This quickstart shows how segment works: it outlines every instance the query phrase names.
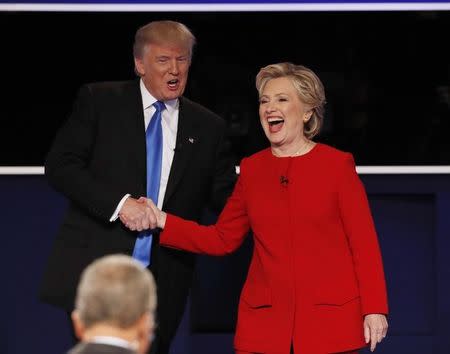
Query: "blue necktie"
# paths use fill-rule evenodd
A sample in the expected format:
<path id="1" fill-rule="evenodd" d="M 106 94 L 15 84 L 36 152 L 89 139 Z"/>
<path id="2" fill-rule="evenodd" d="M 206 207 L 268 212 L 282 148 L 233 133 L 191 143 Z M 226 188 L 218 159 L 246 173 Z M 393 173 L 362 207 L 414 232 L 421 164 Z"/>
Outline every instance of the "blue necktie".
<path id="1" fill-rule="evenodd" d="M 163 102 L 158 101 L 153 104 L 156 110 L 154 113 L 146 131 L 147 168 L 147 197 L 150 198 L 157 206 L 160 184 L 162 161 L 162 149 L 163 141 L 161 121 L 162 115 L 162 111 L 166 108 Z M 133 258 L 141 262 L 144 266 L 148 266 L 150 263 L 152 240 L 152 234 L 149 230 L 145 230 L 138 235 L 133 252 Z"/>

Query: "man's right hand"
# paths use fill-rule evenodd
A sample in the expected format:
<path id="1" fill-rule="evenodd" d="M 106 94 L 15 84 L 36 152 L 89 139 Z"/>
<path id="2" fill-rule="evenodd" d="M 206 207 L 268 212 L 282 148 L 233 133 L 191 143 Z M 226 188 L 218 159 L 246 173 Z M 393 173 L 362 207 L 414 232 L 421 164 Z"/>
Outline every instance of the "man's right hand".
<path id="1" fill-rule="evenodd" d="M 152 211 L 155 216 L 156 220 L 156 227 L 161 228 L 159 229 L 164 229 L 166 221 L 167 215 L 167 214 L 158 208 L 151 199 L 143 197 L 138 198 L 138 202 L 140 202 L 144 203 L 151 208 Z"/>
<path id="2" fill-rule="evenodd" d="M 132 197 L 128 197 L 120 210 L 119 215 L 121 222 L 128 228 L 133 231 L 140 231 L 149 229 L 153 229 L 157 227 L 157 220 L 155 214 L 152 209 L 145 203 L 140 202 Z"/>

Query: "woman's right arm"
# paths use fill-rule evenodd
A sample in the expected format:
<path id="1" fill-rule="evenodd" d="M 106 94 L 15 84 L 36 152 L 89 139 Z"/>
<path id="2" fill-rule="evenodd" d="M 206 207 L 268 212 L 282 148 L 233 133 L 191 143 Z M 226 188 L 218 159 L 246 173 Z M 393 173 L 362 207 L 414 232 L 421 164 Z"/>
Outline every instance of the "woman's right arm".
<path id="1" fill-rule="evenodd" d="M 164 246 L 192 252 L 218 256 L 226 255 L 231 253 L 237 249 L 242 243 L 249 230 L 249 223 L 243 189 L 241 175 L 236 184 L 233 192 L 226 204 L 215 225 L 206 226 L 200 225 L 195 222 L 183 219 L 174 215 L 156 211 L 158 222 L 158 226 L 163 230 L 160 235 L 160 244 Z"/>

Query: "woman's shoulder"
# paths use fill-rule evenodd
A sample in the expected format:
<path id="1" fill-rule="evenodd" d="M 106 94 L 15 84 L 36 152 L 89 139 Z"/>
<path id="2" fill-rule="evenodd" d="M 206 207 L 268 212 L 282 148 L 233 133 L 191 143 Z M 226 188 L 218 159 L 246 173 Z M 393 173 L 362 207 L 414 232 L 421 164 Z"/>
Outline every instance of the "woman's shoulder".
<path id="1" fill-rule="evenodd" d="M 353 156 L 350 152 L 344 151 L 329 145 L 320 143 L 315 147 L 318 148 L 313 160 L 314 167 L 321 171 L 323 173 L 325 173 L 329 176 L 336 176 L 340 175 L 345 171 L 351 171 L 355 170 L 355 164 Z"/>
<path id="2" fill-rule="evenodd" d="M 240 163 L 240 169 L 251 170 L 256 170 L 260 167 L 264 167 L 267 168 L 267 164 L 268 165 L 271 152 L 270 153 L 270 148 L 266 148 L 251 155 L 242 159 Z"/>
<path id="3" fill-rule="evenodd" d="M 321 143 L 318 143 L 319 152 L 320 152 L 319 156 L 321 160 L 326 160 L 331 163 L 334 162 L 340 164 L 340 163 L 344 163 L 350 161 L 348 160 L 353 161 L 353 155 L 349 152 L 341 150 L 329 145 Z"/>

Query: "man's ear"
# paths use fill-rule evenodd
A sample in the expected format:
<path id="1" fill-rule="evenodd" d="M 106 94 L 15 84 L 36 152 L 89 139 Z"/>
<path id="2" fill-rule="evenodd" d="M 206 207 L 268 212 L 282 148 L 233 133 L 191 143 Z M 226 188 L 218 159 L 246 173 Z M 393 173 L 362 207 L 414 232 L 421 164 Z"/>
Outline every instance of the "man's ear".
<path id="1" fill-rule="evenodd" d="M 149 312 L 145 312 L 139 319 L 137 322 L 137 325 L 139 329 L 140 333 L 141 333 L 147 337 L 150 335 L 151 336 L 153 335 L 154 325 L 154 318 L 153 314 Z"/>
<path id="2" fill-rule="evenodd" d="M 85 333 L 85 329 L 86 329 L 80 318 L 79 314 L 77 310 L 73 310 L 72 314 L 71 312 L 71 317 L 74 328 L 75 334 L 78 339 L 82 340 Z"/>
<path id="3" fill-rule="evenodd" d="M 145 67 L 142 58 L 136 58 L 135 56 L 134 60 L 135 66 L 136 71 L 142 76 L 146 75 L 145 74 Z"/>
<path id="4" fill-rule="evenodd" d="M 153 316 L 149 312 L 145 312 L 139 319 L 135 324 L 135 326 L 137 333 L 138 348 L 137 353 L 144 354 L 148 352 L 150 348 L 154 333 L 153 334 L 154 328 L 154 323 Z"/>

